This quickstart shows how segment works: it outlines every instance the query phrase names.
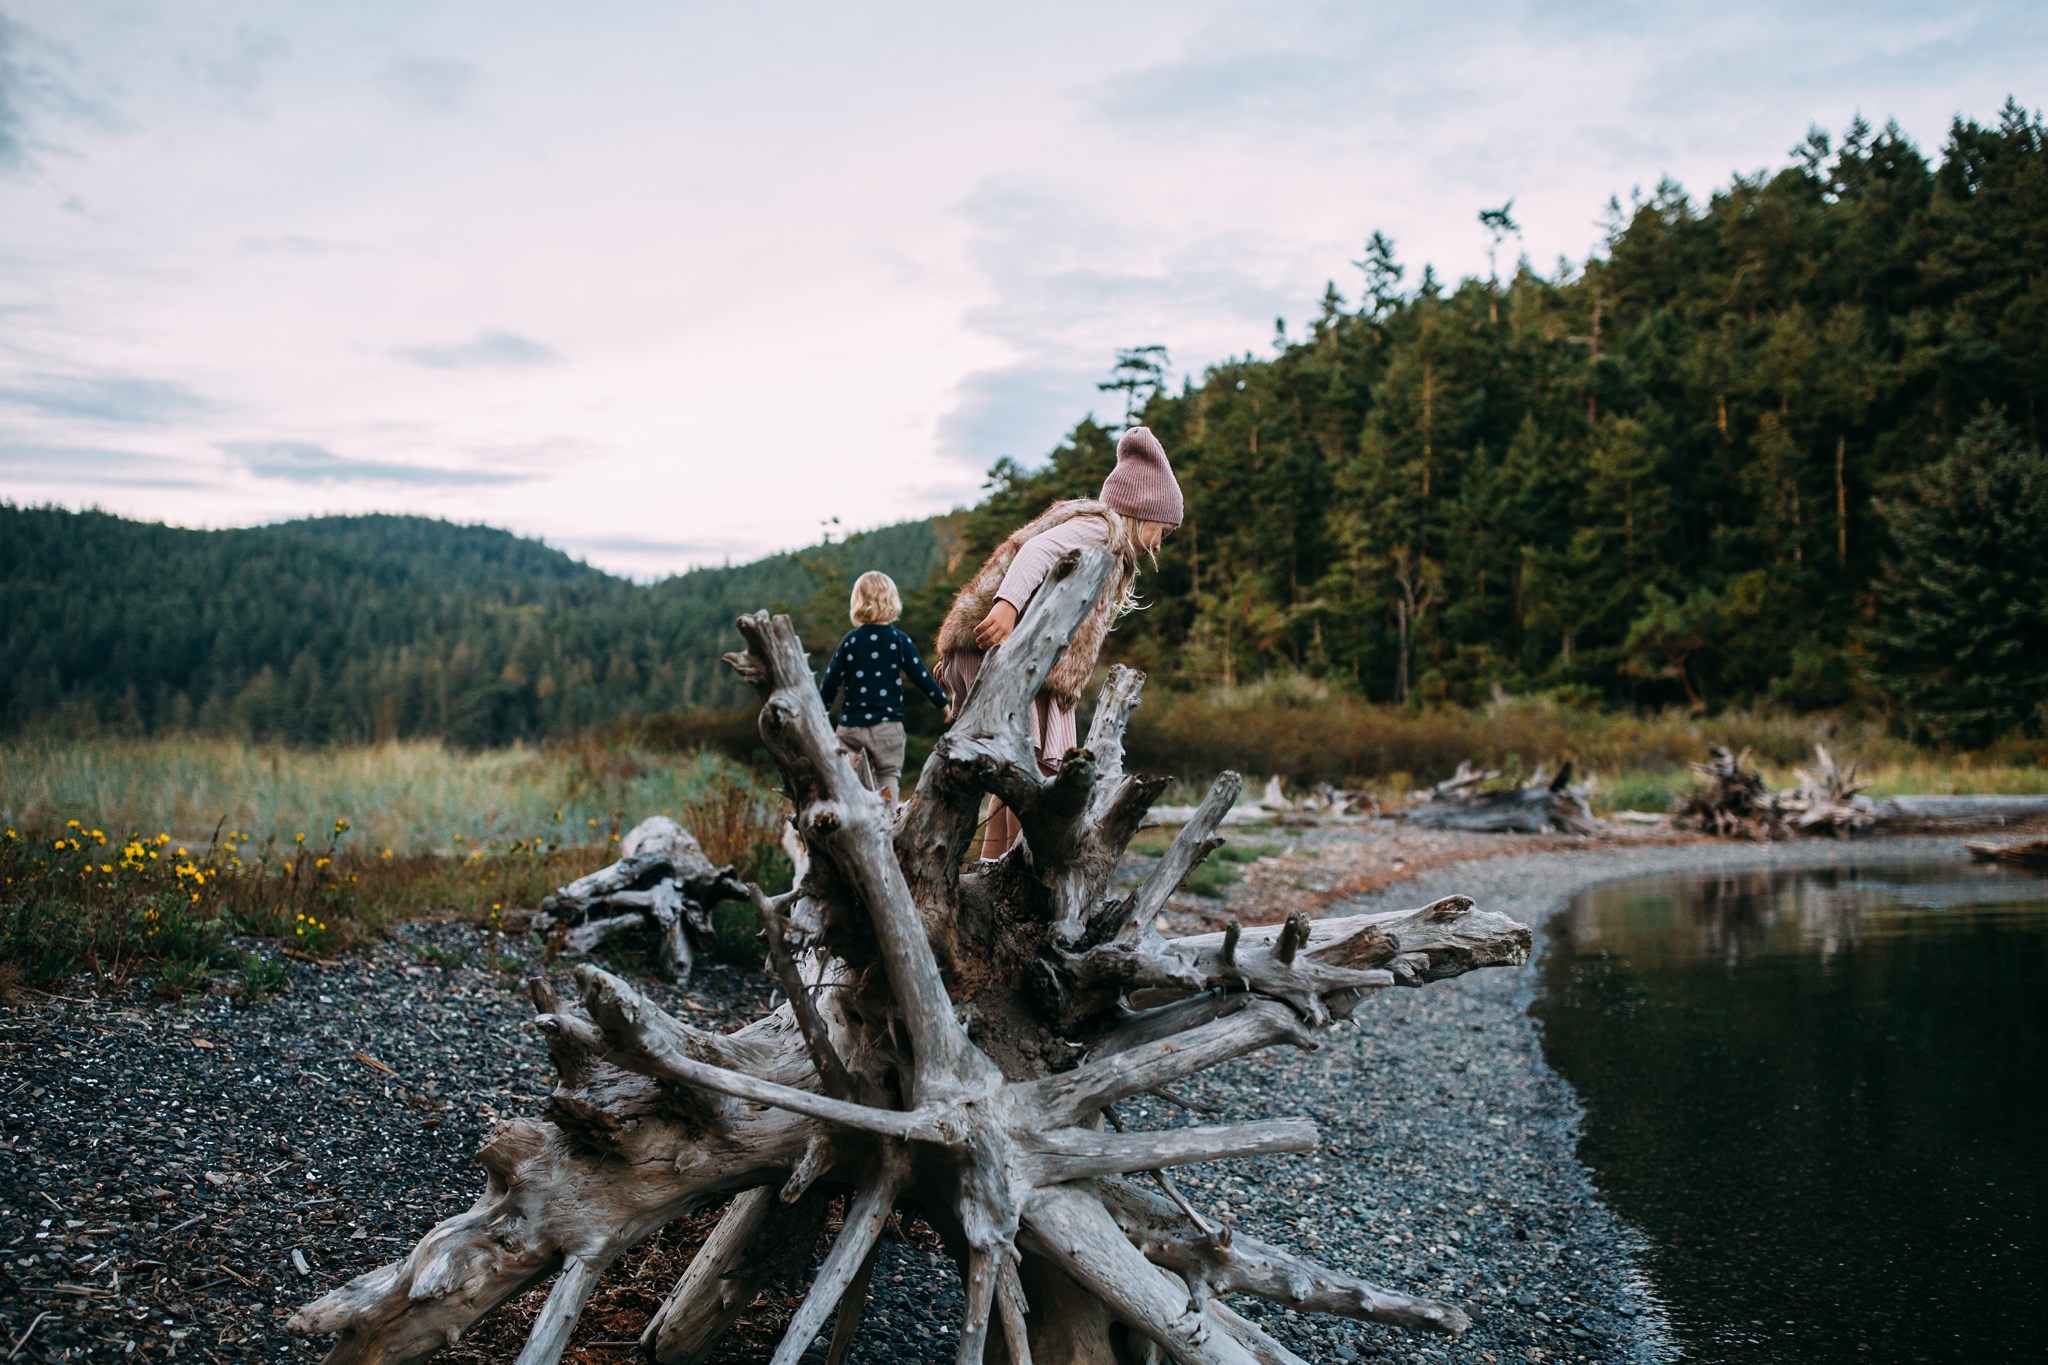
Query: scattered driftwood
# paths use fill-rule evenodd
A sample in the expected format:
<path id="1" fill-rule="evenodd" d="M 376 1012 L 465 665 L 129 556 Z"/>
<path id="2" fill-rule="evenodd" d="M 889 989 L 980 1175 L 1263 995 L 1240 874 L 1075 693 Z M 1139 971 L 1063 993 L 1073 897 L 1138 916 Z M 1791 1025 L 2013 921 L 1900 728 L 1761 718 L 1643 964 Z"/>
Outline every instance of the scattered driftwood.
<path id="1" fill-rule="evenodd" d="M 1259 797 L 1242 801 L 1230 810 L 1221 822 L 1226 826 L 1275 823 L 1306 826 L 1327 823 L 1358 823 L 1380 816 L 1378 799 L 1370 793 L 1340 790 L 1326 783 L 1317 783 L 1299 798 L 1286 797 L 1281 777 L 1269 777 Z M 1157 805 L 1150 811 L 1149 822 L 1164 825 L 1184 824 L 1194 818 L 1200 807 Z"/>
<path id="2" fill-rule="evenodd" d="M 1977 860 L 2013 863 L 2018 865 L 2048 867 L 2048 838 L 2036 838 L 2015 843 L 2002 844 L 1988 840 L 1972 840 L 1964 842 L 1964 847 Z"/>
<path id="3" fill-rule="evenodd" d="M 1126 895 L 1113 886 L 1119 856 L 1166 782 L 1125 773 L 1122 735 L 1143 676 L 1112 668 L 1086 743 L 1044 778 L 1028 743 L 1029 702 L 1100 593 L 1111 563 L 1093 548 L 1064 558 L 1015 633 L 990 658 L 904 807 L 888 810 L 844 762 L 789 619 L 742 617 L 747 651 L 726 657 L 762 695 L 761 731 L 784 776 L 810 863 L 798 887 L 778 898 L 749 887 L 787 1003 L 738 1033 L 718 1036 L 671 1017 L 621 979 L 584 964 L 573 1003 L 536 978 L 530 990 L 560 1080 L 543 1117 L 502 1122 L 479 1153 L 489 1179 L 473 1208 L 438 1225 L 408 1254 L 333 1291 L 291 1318 L 293 1331 L 339 1335 L 328 1361 L 400 1364 L 425 1358 L 517 1292 L 553 1280 L 517 1365 L 557 1362 L 593 1287 L 619 1254 L 686 1210 L 731 1195 L 722 1220 L 651 1324 L 642 1345 L 659 1362 L 701 1362 L 772 1275 L 805 1259 L 843 1195 L 838 1230 L 773 1362 L 794 1365 L 836 1315 L 831 1361 L 843 1361 L 857 1331 L 877 1237 L 898 1203 L 914 1202 L 960 1263 L 966 1302 L 957 1359 L 1087 1365 L 1168 1357 L 1185 1365 L 1280 1365 L 1298 1358 L 1223 1301 L 1230 1294 L 1456 1335 L 1469 1321 L 1459 1308 L 1381 1288 L 1219 1226 L 1163 1177 L 1169 1165 L 1313 1148 L 1315 1126 L 1295 1117 L 1140 1131 L 1119 1123 L 1115 1105 L 1275 1043 L 1301 1046 L 1382 990 L 1527 961 L 1529 930 L 1455 896 L 1415 910 L 1166 939 L 1154 927 L 1160 904 L 1211 850 L 1240 781 L 1225 773 L 1145 881 Z M 985 792 L 1017 811 L 1026 839 L 999 862 L 961 869 Z"/>
<path id="4" fill-rule="evenodd" d="M 627 930 L 650 929 L 657 941 L 657 969 L 667 980 L 687 981 L 697 950 L 707 948 L 716 940 L 710 911 L 719 901 L 748 898 L 747 888 L 729 866 L 713 866 L 693 836 L 668 817 L 656 816 L 637 824 L 621 842 L 619 860 L 544 897 L 532 926 L 552 936 L 562 954 L 585 957 L 612 934 Z"/>
<path id="5" fill-rule="evenodd" d="M 1787 830 L 1776 795 L 1758 770 L 1745 766 L 1750 753 L 1745 749 L 1739 755 L 1722 746 L 1710 746 L 1708 764 L 1691 764 L 1695 782 L 1673 797 L 1673 824 L 1717 835 L 1772 840 L 1785 837 Z"/>
<path id="6" fill-rule="evenodd" d="M 1901 795 L 1874 800 L 1860 794 L 1867 783 L 1858 781 L 1855 765 L 1838 766 L 1825 746 L 1816 745 L 1814 771 L 1794 769 L 1800 785 L 1784 792 L 1773 792 L 1758 771 L 1747 766 L 1748 750 L 1738 755 L 1719 745 L 1710 749 L 1710 763 L 1691 765 L 1697 781 L 1673 799 L 1673 823 L 1714 834 L 1768 840 L 1793 834 L 1831 831 L 1843 837 L 1868 828 L 1949 828 L 1993 825 L 2048 816 L 2048 796 Z"/>
<path id="7" fill-rule="evenodd" d="M 1411 802 L 1438 802 L 1466 797 L 1478 791 L 1485 783 L 1497 780 L 1503 775 L 1499 770 L 1477 770 L 1467 761 L 1461 761 L 1453 776 L 1423 791 L 1411 794 Z"/>
<path id="8" fill-rule="evenodd" d="M 1463 762 L 1454 776 L 1417 795 L 1400 814 L 1410 822 L 1427 828 L 1481 832 L 1596 834 L 1605 827 L 1592 813 L 1588 799 L 1595 786 L 1591 779 L 1575 787 L 1571 783 L 1573 764 L 1566 760 L 1554 779 L 1540 766 L 1527 782 L 1504 789 L 1485 789 L 1482 784 L 1500 777 L 1497 771 L 1480 772 Z"/>
<path id="9" fill-rule="evenodd" d="M 1825 746 L 1815 744 L 1815 772 L 1794 769 L 1799 787 L 1777 795 L 1777 809 L 1793 831 L 1803 833 L 1831 829 L 1843 839 L 1876 823 L 1877 813 L 1874 803 L 1858 794 L 1868 783 L 1857 782 L 1855 763 L 1839 768 Z"/>

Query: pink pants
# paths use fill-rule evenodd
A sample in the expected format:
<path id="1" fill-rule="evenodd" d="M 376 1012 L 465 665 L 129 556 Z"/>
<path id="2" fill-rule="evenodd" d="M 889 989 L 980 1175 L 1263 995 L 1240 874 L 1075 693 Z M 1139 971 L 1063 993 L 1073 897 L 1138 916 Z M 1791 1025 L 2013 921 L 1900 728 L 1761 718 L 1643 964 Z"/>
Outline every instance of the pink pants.
<path id="1" fill-rule="evenodd" d="M 1079 745 L 1076 708 L 1058 702 L 1042 690 L 1033 700 L 1031 712 L 1032 744 L 1041 772 L 1049 775 L 1057 771 L 1064 753 Z M 983 654 L 962 652 L 943 659 L 936 673 L 958 714 L 979 671 Z M 1008 851 L 1022 834 L 1015 816 L 999 801 L 991 798 L 979 857 L 996 859 Z"/>

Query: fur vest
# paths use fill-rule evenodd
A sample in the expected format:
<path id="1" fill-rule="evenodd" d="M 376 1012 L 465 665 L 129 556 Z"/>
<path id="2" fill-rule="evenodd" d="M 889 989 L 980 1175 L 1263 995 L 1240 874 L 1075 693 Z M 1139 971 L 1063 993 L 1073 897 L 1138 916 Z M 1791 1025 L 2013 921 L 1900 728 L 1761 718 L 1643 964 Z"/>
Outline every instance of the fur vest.
<path id="1" fill-rule="evenodd" d="M 956 656 L 981 654 L 973 630 L 994 606 L 1001 582 L 1024 544 L 1038 535 L 1082 515 L 1107 519 L 1113 515 L 1102 502 L 1088 498 L 1057 501 L 1044 513 L 1006 538 L 959 592 L 938 636 L 938 648 L 943 664 L 949 668 Z M 1136 578 L 1137 565 L 1118 556 L 1099 599 L 1044 682 L 1041 692 L 1063 707 L 1074 708 L 1094 669 L 1107 636 Z"/>

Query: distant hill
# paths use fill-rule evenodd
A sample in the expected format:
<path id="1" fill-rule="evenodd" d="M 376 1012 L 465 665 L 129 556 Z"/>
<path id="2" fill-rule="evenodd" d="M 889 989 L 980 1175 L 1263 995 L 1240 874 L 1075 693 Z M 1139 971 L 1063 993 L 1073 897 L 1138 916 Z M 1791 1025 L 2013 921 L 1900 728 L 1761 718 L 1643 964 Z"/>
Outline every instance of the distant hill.
<path id="1" fill-rule="evenodd" d="M 195 532 L 93 512 L 0 506 L 0 729 L 107 727 L 134 732 L 194 728 L 308 743 L 428 734 L 483 745 L 599 726 L 666 710 L 737 703 L 744 695 L 717 657 L 737 644 L 732 617 L 762 606 L 802 612 L 825 650 L 837 639 L 831 608 L 855 573 L 878 567 L 914 591 L 944 563 L 940 531 L 933 521 L 910 522 L 740 566 L 699 570 L 646 586 L 606 574 L 543 544 L 502 531 L 411 516 L 326 517 L 247 529 Z"/>
<path id="2" fill-rule="evenodd" d="M 1167 447 L 1186 496 L 1185 521 L 1141 579 L 1145 609 L 1119 623 L 1106 656 L 1145 669 L 1159 691 L 1295 675 L 1370 701 L 1485 705 L 1497 693 L 1546 692 L 1574 706 L 1861 708 L 1959 743 L 2048 729 L 2037 686 L 1985 683 L 1990 664 L 1958 663 L 1963 643 L 2011 677 L 2048 677 L 2038 606 L 2046 497 L 2001 495 L 1997 530 L 1976 534 L 1959 491 L 2006 469 L 2016 490 L 2047 488 L 2048 126 L 2011 101 L 1992 125 L 1957 119 L 1937 157 L 1858 118 L 1837 141 L 1814 131 L 1786 167 L 1737 178 L 1697 199 L 1673 183 L 1611 217 L 1604 247 L 1583 263 L 1456 281 L 1408 268 L 1380 233 L 1368 237 L 1352 301 L 1333 282 L 1269 353 L 1231 358 L 1173 385 L 1156 347 L 1121 352 L 1108 387 Z M 735 613 L 764 605 L 794 609 L 814 653 L 836 640 L 852 573 L 881 566 L 906 589 L 905 629 L 929 642 L 955 584 L 1002 538 L 1058 497 L 1094 496 L 1114 463 L 1119 427 L 1084 416 L 1044 462 L 997 461 L 976 507 L 752 564 L 635 586 L 505 533 L 408 518 L 322 519 L 244 531 L 189 533 L 92 514 L 0 508 L 0 726 L 67 717 L 142 730 L 183 725 L 304 740 L 430 733 L 483 744 L 744 700 L 719 663 Z M 678 743 L 718 719 L 670 716 Z"/>

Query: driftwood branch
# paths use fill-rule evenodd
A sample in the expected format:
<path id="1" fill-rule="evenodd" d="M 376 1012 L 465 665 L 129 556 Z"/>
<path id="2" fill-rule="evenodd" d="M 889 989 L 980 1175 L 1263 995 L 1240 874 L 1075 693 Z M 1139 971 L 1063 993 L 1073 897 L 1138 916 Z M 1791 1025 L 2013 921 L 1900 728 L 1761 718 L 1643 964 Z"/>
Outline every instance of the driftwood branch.
<path id="1" fill-rule="evenodd" d="M 1124 771 L 1123 735 L 1143 677 L 1112 668 L 1087 739 L 1048 777 L 1027 740 L 1030 702 L 1103 587 L 1109 560 L 1092 549 L 1068 557 L 982 673 L 902 810 L 889 810 L 842 759 L 791 623 L 759 613 L 738 622 L 748 648 L 728 657 L 761 694 L 761 734 L 781 767 L 803 856 L 797 888 L 774 899 L 748 886 L 785 1004 L 729 1036 L 690 1027 L 615 974 L 578 966 L 573 1000 L 539 978 L 529 988 L 560 1081 L 542 1117 L 502 1124 L 480 1154 L 488 1179 L 474 1207 L 436 1226 L 404 1259 L 362 1275 L 294 1315 L 293 1330 L 336 1335 L 331 1362 L 422 1361 L 515 1293 L 552 1283 L 520 1365 L 559 1361 L 593 1286 L 620 1253 L 688 1209 L 726 1198 L 723 1217 L 647 1328 L 642 1347 L 665 1365 L 705 1362 L 760 1288 L 809 1264 L 835 1199 L 847 1209 L 774 1360 L 791 1365 L 835 1316 L 832 1363 L 851 1351 L 882 1225 L 899 1204 L 914 1202 L 957 1255 L 967 1293 L 958 1359 L 1075 1365 L 1135 1358 L 1201 1365 L 1277 1365 L 1297 1359 L 1224 1301 L 1232 1294 L 1440 1332 L 1464 1327 L 1458 1308 L 1385 1290 L 1219 1227 L 1177 1192 L 1167 1168 L 1312 1148 L 1313 1126 L 1279 1116 L 1215 1126 L 1122 1130 L 1111 1105 L 1143 1092 L 1174 1100 L 1174 1082 L 1275 1043 L 1313 1048 L 1317 1033 L 1383 990 L 1527 960 L 1529 931 L 1458 896 L 1410 911 L 1166 938 L 1156 927 L 1158 904 L 1209 850 L 1240 783 L 1221 778 L 1153 876 L 1127 896 L 1114 885 L 1117 862 L 1163 784 Z M 730 873 L 693 864 L 667 834 L 662 855 L 638 839 L 613 867 L 562 890 L 550 912 L 570 928 L 652 909 L 664 884 L 702 906 Z M 979 804 L 991 793 L 1016 810 L 1026 837 L 1005 859 L 961 870 Z"/>
<path id="2" fill-rule="evenodd" d="M 1409 822 L 1428 828 L 1491 832 L 1596 834 L 1605 828 L 1592 812 L 1589 801 L 1594 783 L 1572 784 L 1573 764 L 1566 760 L 1553 778 L 1540 768 L 1527 781 L 1503 790 L 1482 785 L 1499 777 L 1499 772 L 1480 772 L 1463 763 L 1454 777 L 1418 795 L 1400 814 Z"/>

